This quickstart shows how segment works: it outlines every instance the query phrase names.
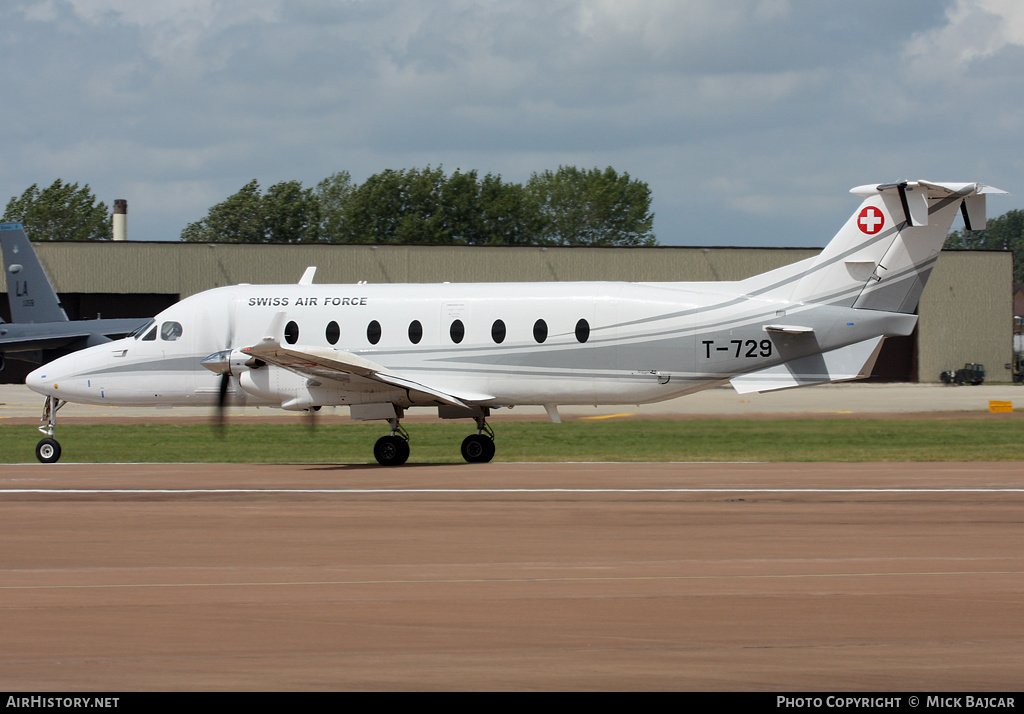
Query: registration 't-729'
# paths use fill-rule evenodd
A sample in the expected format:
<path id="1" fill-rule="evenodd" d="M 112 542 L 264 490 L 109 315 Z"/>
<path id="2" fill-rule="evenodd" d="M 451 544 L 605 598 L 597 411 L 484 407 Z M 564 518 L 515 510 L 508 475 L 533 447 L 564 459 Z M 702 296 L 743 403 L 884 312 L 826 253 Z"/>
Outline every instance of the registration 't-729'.
<path id="1" fill-rule="evenodd" d="M 755 340 L 743 340 L 735 339 L 727 341 L 706 340 L 702 341 L 705 350 L 705 357 L 710 359 L 712 354 L 719 353 L 723 356 L 729 356 L 735 358 L 743 358 L 770 357 L 772 353 L 772 341 L 767 339 L 759 341 Z"/>

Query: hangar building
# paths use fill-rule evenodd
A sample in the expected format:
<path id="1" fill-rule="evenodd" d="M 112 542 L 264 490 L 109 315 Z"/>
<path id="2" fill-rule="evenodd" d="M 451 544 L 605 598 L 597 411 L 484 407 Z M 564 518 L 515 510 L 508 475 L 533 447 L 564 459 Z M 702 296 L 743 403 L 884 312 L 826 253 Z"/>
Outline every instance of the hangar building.
<path id="1" fill-rule="evenodd" d="M 119 242 L 38 242 L 34 246 L 70 318 L 148 317 L 182 298 L 213 287 L 242 283 L 296 283 L 307 266 L 317 266 L 316 283 L 396 283 L 605 280 L 638 282 L 738 280 L 818 254 L 817 249 L 655 247 L 621 248 L 544 248 L 538 247 L 291 244 L 220 244 Z M 988 382 L 1012 381 L 1013 308 L 1012 255 L 1005 251 L 942 251 L 920 301 L 918 327 L 913 337 L 888 339 L 872 378 L 885 381 L 938 382 L 941 372 L 974 361 L 986 365 Z M 27 365 L 9 360 L 0 382 L 22 382 Z M 9 319 L 5 278 L 0 276 L 0 316 Z"/>

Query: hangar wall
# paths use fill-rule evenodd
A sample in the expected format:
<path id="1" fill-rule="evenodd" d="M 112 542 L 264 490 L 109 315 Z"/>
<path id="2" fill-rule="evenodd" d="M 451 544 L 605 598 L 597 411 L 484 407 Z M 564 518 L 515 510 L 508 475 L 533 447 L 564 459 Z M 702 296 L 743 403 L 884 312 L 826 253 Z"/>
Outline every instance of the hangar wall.
<path id="1" fill-rule="evenodd" d="M 557 248 L 478 246 L 266 245 L 126 242 L 44 242 L 33 244 L 58 293 L 186 296 L 217 286 L 241 283 L 296 283 L 307 266 L 316 265 L 318 283 L 460 282 L 611 280 L 636 281 L 698 281 L 737 280 L 818 254 L 817 249 L 656 247 L 650 248 Z M 907 361 L 906 378 L 937 382 L 941 372 L 969 361 L 985 363 L 989 381 L 1011 381 L 1011 371 L 1003 367 L 1012 362 L 1012 254 L 1001 251 L 944 251 L 940 255 L 921 301 L 917 343 Z"/>
<path id="2" fill-rule="evenodd" d="M 405 246 L 154 243 L 136 242 L 110 243 L 41 242 L 33 244 L 58 292 L 177 293 L 183 297 L 217 286 L 245 283 L 296 283 L 307 266 L 318 265 L 316 281 L 321 283 L 464 282 L 607 280 L 640 281 L 706 280 L 736 280 L 817 254 L 813 249 L 688 248 L 552 248 L 480 246 Z"/>
<path id="3" fill-rule="evenodd" d="M 942 251 L 919 303 L 918 344 L 918 382 L 939 382 L 941 371 L 960 368 L 967 362 L 981 362 L 986 368 L 986 382 L 1012 382 L 1013 342 L 1013 255 L 1007 251 Z"/>

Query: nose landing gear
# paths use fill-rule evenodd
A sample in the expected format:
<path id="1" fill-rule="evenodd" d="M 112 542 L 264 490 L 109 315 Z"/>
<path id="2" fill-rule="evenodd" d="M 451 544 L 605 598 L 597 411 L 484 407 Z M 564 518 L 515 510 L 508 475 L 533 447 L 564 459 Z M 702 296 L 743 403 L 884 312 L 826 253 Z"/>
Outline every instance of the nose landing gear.
<path id="1" fill-rule="evenodd" d="M 56 463 L 61 455 L 61 448 L 59 443 L 54 437 L 56 421 L 56 412 L 68 402 L 52 397 L 47 397 L 44 403 L 43 414 L 41 418 L 45 425 L 39 427 L 39 431 L 48 436 L 37 443 L 35 452 L 37 459 L 43 463 Z"/>

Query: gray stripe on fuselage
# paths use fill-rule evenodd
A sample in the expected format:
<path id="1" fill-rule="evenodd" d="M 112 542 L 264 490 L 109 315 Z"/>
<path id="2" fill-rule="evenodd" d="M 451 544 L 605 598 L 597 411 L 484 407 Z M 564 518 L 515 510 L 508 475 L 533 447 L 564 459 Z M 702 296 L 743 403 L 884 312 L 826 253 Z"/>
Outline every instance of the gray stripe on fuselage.
<path id="1" fill-rule="evenodd" d="M 72 376 L 79 377 L 94 377 L 98 375 L 143 372 L 152 372 L 157 371 L 166 373 L 181 372 L 195 372 L 199 368 L 202 357 L 194 356 L 166 358 L 156 361 L 132 362 L 87 371 L 75 372 Z"/>

